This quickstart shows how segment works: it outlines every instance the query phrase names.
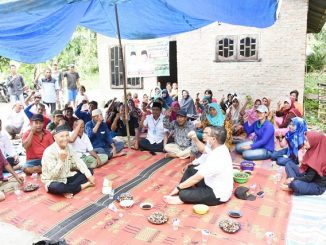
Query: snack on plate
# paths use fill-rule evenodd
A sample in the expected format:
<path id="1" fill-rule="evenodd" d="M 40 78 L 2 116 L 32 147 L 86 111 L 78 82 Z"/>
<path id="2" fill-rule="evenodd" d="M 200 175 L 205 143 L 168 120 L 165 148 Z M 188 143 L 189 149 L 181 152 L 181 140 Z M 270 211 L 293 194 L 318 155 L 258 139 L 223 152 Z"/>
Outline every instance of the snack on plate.
<path id="1" fill-rule="evenodd" d="M 29 192 L 37 190 L 39 187 L 39 185 L 31 183 L 27 183 L 24 187 L 24 189 L 23 187 L 24 192 Z"/>
<path id="2" fill-rule="evenodd" d="M 219 222 L 219 227 L 224 231 L 228 233 L 234 233 L 240 230 L 241 227 L 239 222 L 236 221 L 231 219 L 225 219 Z"/>
<path id="3" fill-rule="evenodd" d="M 127 193 L 122 193 L 118 198 L 117 200 L 120 202 L 124 200 L 133 200 L 133 197 L 131 193 L 129 192 L 125 192 Z"/>
<path id="4" fill-rule="evenodd" d="M 168 220 L 168 216 L 161 212 L 155 212 L 153 213 L 148 217 L 148 221 L 153 224 L 163 224 L 167 222 Z"/>

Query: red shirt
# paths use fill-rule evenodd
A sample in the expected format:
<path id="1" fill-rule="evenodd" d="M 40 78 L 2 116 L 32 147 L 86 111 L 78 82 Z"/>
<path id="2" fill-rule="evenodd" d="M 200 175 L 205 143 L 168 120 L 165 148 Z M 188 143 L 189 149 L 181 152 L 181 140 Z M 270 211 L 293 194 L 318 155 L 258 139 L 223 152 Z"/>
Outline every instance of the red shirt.
<path id="1" fill-rule="evenodd" d="M 0 151 L 0 181 L 4 180 L 3 179 L 3 170 L 5 166 L 9 164 L 5 157 L 4 156 L 1 150 Z"/>
<path id="2" fill-rule="evenodd" d="M 34 133 L 30 147 L 26 150 L 26 160 L 39 159 L 41 159 L 43 155 L 44 150 L 54 142 L 52 134 L 48 131 L 43 129 L 43 132 L 44 134 L 42 139 L 40 139 L 39 135 L 36 133 Z M 22 141 L 25 142 L 31 130 L 29 130 L 25 132 L 22 138 Z"/>

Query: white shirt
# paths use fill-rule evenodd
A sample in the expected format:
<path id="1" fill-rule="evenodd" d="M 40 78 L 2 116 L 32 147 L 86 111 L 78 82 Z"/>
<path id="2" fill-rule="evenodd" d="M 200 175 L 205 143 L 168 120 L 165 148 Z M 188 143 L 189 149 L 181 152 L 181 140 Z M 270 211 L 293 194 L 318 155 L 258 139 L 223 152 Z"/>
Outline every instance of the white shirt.
<path id="1" fill-rule="evenodd" d="M 76 140 L 72 143 L 70 143 L 71 147 L 74 149 L 77 154 L 78 157 L 82 157 L 84 155 L 89 155 L 89 153 L 88 152 L 93 150 L 93 147 L 89 138 L 87 135 L 88 134 L 83 133 L 82 137 L 77 136 Z M 69 132 L 70 137 L 73 133 L 74 132 Z"/>
<path id="2" fill-rule="evenodd" d="M 60 89 L 59 83 L 58 80 L 56 80 L 52 78 L 54 80 L 49 80 L 52 82 L 49 82 L 46 80 L 45 79 L 43 83 L 41 78 L 40 80 L 39 78 L 39 83 L 41 87 L 42 100 L 47 103 L 56 103 L 57 96 L 56 95 L 56 91 Z"/>
<path id="3" fill-rule="evenodd" d="M 194 164 L 192 165 L 199 165 L 205 162 L 209 153 L 212 151 L 211 146 L 206 143 L 204 152 L 200 155 L 200 157 L 195 159 L 192 163 Z"/>
<path id="4" fill-rule="evenodd" d="M 148 128 L 147 141 L 148 139 L 151 144 L 157 143 L 157 144 L 163 141 L 165 132 L 167 132 L 169 131 L 165 129 L 163 125 L 163 120 L 164 116 L 161 114 L 159 118 L 156 121 L 153 117 L 153 115 L 147 115 L 145 121 L 144 119 L 144 124 L 145 128 L 147 126 Z"/>
<path id="5" fill-rule="evenodd" d="M 79 92 L 76 97 L 76 105 L 80 105 L 78 104 L 82 103 L 83 100 L 87 100 L 88 101 L 89 99 L 87 95 L 86 94 L 82 95 Z M 88 103 L 86 103 L 82 105 L 81 111 L 85 111 L 89 110 L 89 106 Z"/>
<path id="6" fill-rule="evenodd" d="M 205 162 L 195 168 L 198 170 L 198 174 L 204 177 L 205 184 L 213 189 L 214 195 L 215 193 L 216 198 L 220 198 L 220 201 L 225 202 L 231 197 L 233 189 L 233 172 L 232 159 L 228 149 L 225 145 L 221 145 L 216 148 L 209 153 Z"/>
<path id="7" fill-rule="evenodd" d="M 0 148 L 4 156 L 8 156 L 12 157 L 16 155 L 15 151 L 12 145 L 8 136 L 9 135 L 3 134 L 5 133 L 0 132 Z"/>
<path id="8" fill-rule="evenodd" d="M 13 127 L 17 128 L 21 128 L 23 126 L 25 119 L 25 115 L 24 110 L 22 110 L 18 113 L 14 110 L 12 110 L 7 119 L 7 125 L 13 126 Z"/>

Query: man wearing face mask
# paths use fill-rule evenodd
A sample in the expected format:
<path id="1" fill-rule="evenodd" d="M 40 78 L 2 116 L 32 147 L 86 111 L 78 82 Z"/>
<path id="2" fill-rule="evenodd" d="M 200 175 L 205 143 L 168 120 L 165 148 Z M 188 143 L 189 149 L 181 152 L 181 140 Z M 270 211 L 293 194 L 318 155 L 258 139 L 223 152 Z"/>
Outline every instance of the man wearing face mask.
<path id="1" fill-rule="evenodd" d="M 204 136 L 211 149 L 207 153 L 204 143 L 196 142 L 198 149 L 208 155 L 206 158 L 199 166 L 190 165 L 186 170 L 179 184 L 172 190 L 170 194 L 164 197 L 164 201 L 169 204 L 181 204 L 185 203 L 196 204 L 205 204 L 211 206 L 222 204 L 228 201 L 232 195 L 233 187 L 233 174 L 232 159 L 229 151 L 225 144 L 227 131 L 222 127 L 216 126 L 209 126 L 204 129 Z M 195 132 L 191 132 L 190 137 L 195 140 Z"/>

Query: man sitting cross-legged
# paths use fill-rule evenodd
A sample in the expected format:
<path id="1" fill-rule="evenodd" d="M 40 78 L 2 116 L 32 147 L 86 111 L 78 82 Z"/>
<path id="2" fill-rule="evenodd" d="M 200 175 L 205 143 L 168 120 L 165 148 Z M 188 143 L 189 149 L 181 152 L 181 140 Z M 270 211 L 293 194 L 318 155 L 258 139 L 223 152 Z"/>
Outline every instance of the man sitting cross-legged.
<path id="1" fill-rule="evenodd" d="M 31 129 L 25 132 L 22 138 L 22 144 L 26 151 L 26 163 L 23 164 L 23 169 L 26 174 L 41 173 L 42 168 L 41 165 L 41 160 L 45 149 L 53 143 L 53 138 L 50 132 L 44 129 L 44 119 L 43 115 L 39 114 L 34 114 L 31 119 L 32 123 L 31 125 Z"/>
<path id="2" fill-rule="evenodd" d="M 68 198 L 72 198 L 71 197 L 87 187 L 95 185 L 95 179 L 91 172 L 83 161 L 78 157 L 74 151 L 69 145 L 69 127 L 63 125 L 57 127 L 54 137 L 55 138 L 55 142 L 45 150 L 42 160 L 42 181 L 45 185 L 46 190 L 50 193 L 55 194 L 63 195 Z M 76 166 L 79 171 L 71 171 L 72 166 Z"/>
<path id="3" fill-rule="evenodd" d="M 156 102 L 154 102 L 152 106 L 152 114 L 148 115 L 144 114 L 141 121 L 141 127 L 147 127 L 148 129 L 147 137 L 140 140 L 139 145 L 141 150 L 144 150 L 152 152 L 163 152 L 164 146 L 166 144 L 167 140 L 167 134 L 168 130 L 163 128 L 163 120 L 164 116 L 161 114 L 162 110 L 162 107 L 160 103 Z"/>
<path id="4" fill-rule="evenodd" d="M 123 142 L 114 142 L 112 138 L 111 133 L 107 125 L 103 120 L 103 118 L 102 113 L 100 109 L 96 109 L 92 111 L 92 120 L 86 123 L 85 128 L 85 130 L 89 138 L 90 139 L 95 151 L 98 153 L 105 154 L 107 155 L 109 159 L 115 157 L 121 156 L 126 154 L 122 151 L 122 150 L 124 146 Z"/>
<path id="5" fill-rule="evenodd" d="M 69 141 L 72 147 L 76 152 L 78 157 L 80 157 L 86 164 L 88 168 L 94 168 L 99 167 L 103 165 L 108 162 L 108 156 L 105 154 L 97 154 L 93 149 L 93 147 L 89 138 L 86 133 L 84 133 L 85 126 L 84 125 L 84 121 L 80 119 L 74 123 L 73 127 L 73 131 L 69 133 L 70 137 Z"/>
<path id="6" fill-rule="evenodd" d="M 231 156 L 228 149 L 225 144 L 226 136 L 226 131 L 223 127 L 213 126 L 209 126 L 204 129 L 203 133 L 207 142 L 211 147 L 211 151 L 207 153 L 207 157 L 205 161 L 198 166 L 189 165 L 182 178 L 180 184 L 176 186 L 168 196 L 164 196 L 164 201 L 169 204 L 179 204 L 188 203 L 195 204 L 218 205 L 228 201 L 232 194 L 233 186 L 233 172 Z M 195 141 L 199 149 L 205 153 L 205 145 L 199 141 Z"/>
<path id="7" fill-rule="evenodd" d="M 173 129 L 174 139 L 174 143 L 165 144 L 164 148 L 167 153 L 165 157 L 170 157 L 184 159 L 190 157 L 191 153 L 194 154 L 198 151 L 194 145 L 192 145 L 192 140 L 188 137 L 188 133 L 195 130 L 195 127 L 191 121 L 187 121 L 187 115 L 186 111 L 180 110 L 177 113 L 176 120 L 171 122 L 170 123 L 169 119 L 171 112 L 170 108 L 167 112 L 163 120 L 164 127 L 172 131 Z"/>

